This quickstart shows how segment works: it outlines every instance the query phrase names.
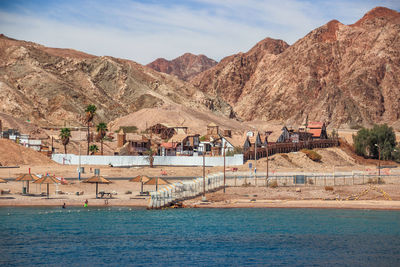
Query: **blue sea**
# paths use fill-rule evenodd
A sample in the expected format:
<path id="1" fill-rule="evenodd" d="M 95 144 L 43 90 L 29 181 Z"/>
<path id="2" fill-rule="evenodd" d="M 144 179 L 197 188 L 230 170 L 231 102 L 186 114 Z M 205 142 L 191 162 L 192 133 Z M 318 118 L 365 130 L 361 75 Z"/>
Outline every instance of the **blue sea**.
<path id="1" fill-rule="evenodd" d="M 400 266 L 400 211 L 291 209 L 191 209 L 149 210 L 125 207 L 93 208 L 66 207 L 67 209 L 43 207 L 37 208 L 12 208 L 2 207 L 0 211 L 0 266 L 30 266 L 35 265 L 58 266 L 201 266 L 389 266 Z"/>

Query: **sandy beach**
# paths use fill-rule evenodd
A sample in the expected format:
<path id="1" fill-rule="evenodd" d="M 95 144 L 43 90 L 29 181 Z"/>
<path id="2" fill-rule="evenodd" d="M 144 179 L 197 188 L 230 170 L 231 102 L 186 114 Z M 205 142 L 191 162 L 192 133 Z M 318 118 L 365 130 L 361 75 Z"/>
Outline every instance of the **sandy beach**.
<path id="1" fill-rule="evenodd" d="M 225 194 L 222 189 L 215 192 L 206 194 L 207 202 L 202 202 L 202 197 L 186 200 L 182 203 L 189 208 L 323 208 L 346 209 L 375 209 L 400 210 L 400 184 L 383 184 L 381 185 L 357 185 L 335 186 L 332 191 L 319 186 L 283 187 L 271 188 L 263 186 L 239 187 L 227 187 Z M 82 206 L 87 198 L 90 206 L 118 206 L 147 207 L 150 197 L 140 195 L 140 183 L 133 183 L 126 180 L 113 180 L 112 184 L 99 184 L 99 191 L 114 193 L 112 198 L 107 197 L 100 199 L 96 199 L 95 192 L 95 184 L 89 184 L 70 180 L 68 185 L 50 185 L 50 197 L 40 196 L 40 192 L 46 192 L 46 185 L 30 184 L 30 192 L 32 196 L 22 196 L 22 182 L 10 181 L 4 184 L 0 184 L 0 190 L 10 190 L 10 194 L 4 194 L 0 196 L 0 206 L 61 206 L 64 202 L 67 206 Z M 151 191 L 155 190 L 155 185 L 144 185 L 144 191 Z M 382 192 L 386 193 L 391 199 L 387 200 Z M 78 191 L 82 195 L 76 195 Z M 349 200 L 357 197 L 357 200 Z M 55 194 L 56 190 L 60 194 Z"/>

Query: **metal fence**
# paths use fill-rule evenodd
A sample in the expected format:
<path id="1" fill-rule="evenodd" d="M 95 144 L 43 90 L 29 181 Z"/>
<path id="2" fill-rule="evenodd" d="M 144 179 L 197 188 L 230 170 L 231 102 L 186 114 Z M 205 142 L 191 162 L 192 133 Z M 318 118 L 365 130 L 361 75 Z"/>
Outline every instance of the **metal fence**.
<path id="1" fill-rule="evenodd" d="M 400 173 L 386 174 L 379 175 L 362 172 L 343 172 L 339 173 L 277 173 L 269 174 L 267 180 L 266 173 L 259 173 L 256 175 L 247 173 L 232 173 L 226 174 L 226 186 L 270 186 L 272 183 L 277 186 L 333 186 L 356 185 L 360 185 L 370 183 L 382 183 L 393 184 L 400 183 Z"/>
<path id="2" fill-rule="evenodd" d="M 371 174 L 366 172 L 356 172 L 327 173 L 302 173 L 298 172 L 292 173 L 277 173 L 271 174 L 266 179 L 266 173 L 258 173 L 257 176 L 243 172 L 228 172 L 225 174 L 226 186 L 232 187 L 253 186 L 316 186 L 331 186 L 360 185 L 370 183 L 382 183 L 391 184 L 400 183 L 400 173 L 386 174 L 380 176 L 375 174 Z M 168 185 L 161 189 L 150 193 L 150 197 L 148 207 L 153 209 L 157 209 L 171 205 L 175 203 L 202 195 L 203 191 L 203 178 L 199 177 L 191 180 L 183 180 Z M 209 174 L 205 179 L 205 192 L 211 192 L 223 188 L 224 184 L 224 173 Z"/>

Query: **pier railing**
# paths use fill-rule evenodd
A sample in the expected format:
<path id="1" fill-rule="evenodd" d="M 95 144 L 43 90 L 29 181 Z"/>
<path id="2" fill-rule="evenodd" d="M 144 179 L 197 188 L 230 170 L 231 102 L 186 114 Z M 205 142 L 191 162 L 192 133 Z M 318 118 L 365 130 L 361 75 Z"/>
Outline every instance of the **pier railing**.
<path id="1" fill-rule="evenodd" d="M 150 197 L 149 201 L 148 208 L 153 209 L 157 209 L 165 207 L 170 206 L 181 201 L 197 197 L 203 194 L 203 177 L 187 181 L 181 181 L 170 184 L 161 189 L 150 193 Z M 205 177 L 205 192 L 212 192 L 219 189 L 223 186 L 223 173 L 215 173 L 217 174 L 212 174 Z"/>
<path id="2" fill-rule="evenodd" d="M 339 139 L 320 139 L 322 140 L 317 140 L 301 141 L 296 143 L 292 142 L 282 143 L 274 143 L 270 144 L 266 147 L 257 147 L 256 155 L 255 155 L 254 146 L 253 146 L 246 151 L 244 151 L 244 160 L 254 160 L 255 156 L 259 159 L 267 156 L 267 149 L 268 151 L 268 155 L 271 156 L 278 153 L 286 153 L 299 151 L 302 149 L 306 149 L 325 148 L 339 146 Z"/>

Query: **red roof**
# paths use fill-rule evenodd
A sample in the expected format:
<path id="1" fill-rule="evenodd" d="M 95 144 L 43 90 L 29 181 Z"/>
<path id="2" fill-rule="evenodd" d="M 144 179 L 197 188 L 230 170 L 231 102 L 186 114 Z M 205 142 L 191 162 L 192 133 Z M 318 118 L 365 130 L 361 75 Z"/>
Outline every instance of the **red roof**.
<path id="1" fill-rule="evenodd" d="M 321 135 L 322 129 L 311 129 L 310 128 L 309 133 L 312 133 L 312 136 L 315 137 L 321 137 Z"/>
<path id="2" fill-rule="evenodd" d="M 165 149 L 169 149 L 176 148 L 178 143 L 174 142 L 175 143 L 169 142 L 165 143 L 163 143 L 162 142 L 161 147 L 167 148 Z"/>
<path id="3" fill-rule="evenodd" d="M 324 124 L 323 122 L 309 122 L 308 124 L 308 128 L 322 128 Z"/>

